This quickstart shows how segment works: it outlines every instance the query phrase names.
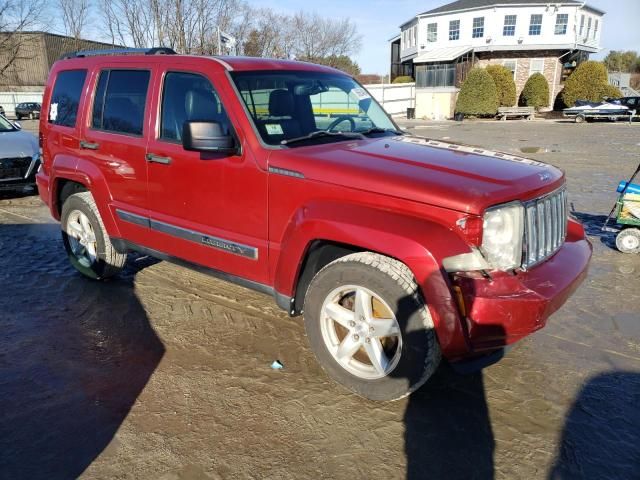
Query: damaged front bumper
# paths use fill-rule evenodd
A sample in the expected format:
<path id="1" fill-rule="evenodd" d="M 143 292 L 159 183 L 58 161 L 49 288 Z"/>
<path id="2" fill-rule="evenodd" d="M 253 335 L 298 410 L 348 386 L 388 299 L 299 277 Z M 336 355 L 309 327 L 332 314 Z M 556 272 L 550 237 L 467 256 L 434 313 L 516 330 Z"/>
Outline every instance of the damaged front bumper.
<path id="1" fill-rule="evenodd" d="M 457 274 L 453 282 L 459 294 L 459 302 L 464 314 L 464 327 L 470 349 L 474 353 L 487 353 L 512 344 L 545 326 L 549 317 L 562 306 L 587 276 L 589 262 L 592 254 L 592 248 L 585 236 L 584 230 L 580 224 L 570 220 L 565 244 L 549 259 L 529 271 L 503 272 L 490 272 L 489 276 Z"/>

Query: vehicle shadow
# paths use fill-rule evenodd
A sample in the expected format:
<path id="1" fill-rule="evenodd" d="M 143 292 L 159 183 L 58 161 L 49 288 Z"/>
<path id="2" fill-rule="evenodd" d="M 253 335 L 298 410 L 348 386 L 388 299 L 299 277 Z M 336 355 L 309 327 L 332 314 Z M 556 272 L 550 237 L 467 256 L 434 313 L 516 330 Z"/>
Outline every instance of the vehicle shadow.
<path id="1" fill-rule="evenodd" d="M 440 479 L 494 479 L 494 463 L 493 458 L 495 443 L 486 400 L 482 372 L 465 375 L 456 374 L 448 365 L 443 364 L 423 388 L 416 392 L 409 398 L 404 417 L 405 429 L 405 451 L 407 459 L 407 480 Z"/>
<path id="2" fill-rule="evenodd" d="M 405 431 L 405 449 L 407 464 L 406 480 L 441 479 L 494 479 L 494 454 L 495 442 L 489 415 L 484 386 L 483 375 L 481 371 L 464 375 L 457 373 L 444 359 L 439 368 L 423 387 L 409 397 L 404 417 Z M 402 339 L 409 344 L 414 344 L 411 337 L 420 342 L 425 338 L 420 332 L 405 332 Z M 489 325 L 486 331 L 497 337 L 504 336 L 504 330 L 501 326 Z M 418 379 L 405 379 L 412 383 Z M 405 302 L 407 298 L 400 300 L 400 305 Z"/>
<path id="3" fill-rule="evenodd" d="M 0 434 L 0 478 L 58 479 L 77 478 L 100 454 L 109 455 L 117 451 L 117 440 L 113 442 L 115 435 L 164 355 L 164 346 L 154 331 L 136 294 L 133 280 L 140 267 L 134 263 L 123 276 L 109 282 L 99 283 L 81 277 L 69 264 L 60 241 L 59 226 L 37 224 L 5 225 L 0 226 L 0 330 Z"/>
<path id="4" fill-rule="evenodd" d="M 616 233 L 604 231 L 602 229 L 608 216 L 574 211 L 570 212 L 575 218 L 581 222 L 588 236 L 598 238 L 601 242 L 603 244 L 612 249 L 616 249 L 615 239 L 616 237 Z M 615 219 L 610 220 L 610 226 L 615 226 Z"/>
<path id="5" fill-rule="evenodd" d="M 567 417 L 555 465 L 549 475 L 549 480 L 580 479 L 613 480 L 639 478 L 640 474 L 640 402 L 640 373 L 618 371 L 597 376 L 593 378 L 583 387 Z"/>

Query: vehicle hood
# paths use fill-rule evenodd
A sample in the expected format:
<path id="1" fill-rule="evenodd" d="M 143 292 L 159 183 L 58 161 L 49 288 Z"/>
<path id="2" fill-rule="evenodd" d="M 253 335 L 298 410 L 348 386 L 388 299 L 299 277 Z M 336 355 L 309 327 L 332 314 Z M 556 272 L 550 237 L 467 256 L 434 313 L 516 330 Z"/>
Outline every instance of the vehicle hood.
<path id="1" fill-rule="evenodd" d="M 38 139 L 32 134 L 27 132 L 21 131 L 0 132 L 0 158 L 30 157 L 39 152 Z"/>
<path id="2" fill-rule="evenodd" d="M 292 148 L 274 151 L 269 159 L 269 167 L 288 169 L 301 174 L 307 179 L 330 183 L 466 212 L 480 214 L 488 207 L 516 200 L 526 201 L 556 189 L 564 184 L 564 174 L 558 168 L 526 158 L 480 148 L 409 136 L 398 136 L 373 139 L 338 142 L 316 146 Z"/>

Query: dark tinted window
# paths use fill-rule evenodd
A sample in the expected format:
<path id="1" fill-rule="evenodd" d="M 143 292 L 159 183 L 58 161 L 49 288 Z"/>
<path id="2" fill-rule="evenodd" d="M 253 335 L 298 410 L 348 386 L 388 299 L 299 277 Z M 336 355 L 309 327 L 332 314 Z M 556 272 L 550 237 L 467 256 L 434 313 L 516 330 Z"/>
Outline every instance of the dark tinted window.
<path id="1" fill-rule="evenodd" d="M 224 133 L 230 134 L 230 123 L 222 105 L 209 80 L 200 75 L 180 72 L 168 72 L 165 78 L 163 90 L 161 128 L 160 139 L 175 141 L 181 141 L 183 125 L 188 121 L 212 121 L 221 123 Z"/>
<path id="2" fill-rule="evenodd" d="M 79 104 L 87 71 L 85 70 L 72 70 L 60 72 L 57 77 L 52 96 L 49 111 L 49 123 L 70 127 L 75 127 L 77 117 Z"/>
<path id="3" fill-rule="evenodd" d="M 142 135 L 147 92 L 150 75 L 150 71 L 132 70 L 106 70 L 101 73 L 98 83 L 92 114 L 92 126 L 97 129 L 134 135 Z"/>

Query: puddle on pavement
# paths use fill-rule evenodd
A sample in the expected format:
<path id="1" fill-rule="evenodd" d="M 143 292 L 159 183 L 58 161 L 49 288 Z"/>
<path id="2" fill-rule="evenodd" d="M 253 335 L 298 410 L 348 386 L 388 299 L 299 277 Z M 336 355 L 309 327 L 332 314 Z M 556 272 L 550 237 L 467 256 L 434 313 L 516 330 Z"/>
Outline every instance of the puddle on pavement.
<path id="1" fill-rule="evenodd" d="M 640 319 L 637 313 L 630 313 L 625 312 L 616 314 L 613 320 L 616 330 L 619 331 L 622 336 L 626 338 L 633 338 L 640 339 Z"/>
<path id="2" fill-rule="evenodd" d="M 546 148 L 534 146 L 530 146 L 532 147 L 521 147 L 520 150 L 523 153 L 529 154 L 540 153 L 544 153 L 548 151 Z"/>

